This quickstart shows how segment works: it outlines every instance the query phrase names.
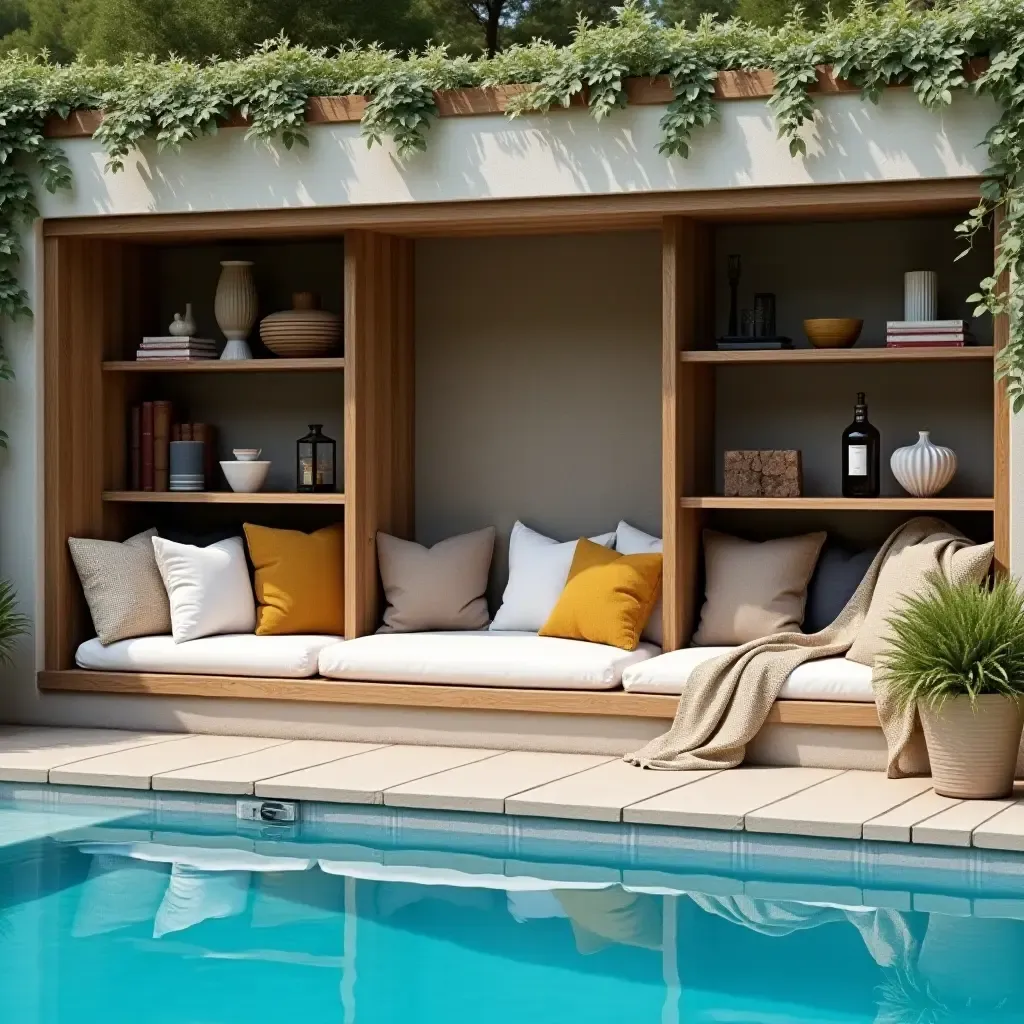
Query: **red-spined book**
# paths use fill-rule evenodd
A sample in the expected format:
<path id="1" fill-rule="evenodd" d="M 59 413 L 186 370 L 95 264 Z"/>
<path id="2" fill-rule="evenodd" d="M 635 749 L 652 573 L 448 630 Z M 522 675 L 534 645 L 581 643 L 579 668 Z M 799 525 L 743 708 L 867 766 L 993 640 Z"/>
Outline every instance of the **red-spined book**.
<path id="1" fill-rule="evenodd" d="M 154 402 L 143 402 L 141 409 L 141 490 L 146 491 L 154 491 Z"/>
<path id="2" fill-rule="evenodd" d="M 153 457 L 154 477 L 153 486 L 156 491 L 169 491 L 169 445 L 172 414 L 172 404 L 168 401 L 157 401 L 152 404 L 154 408 L 153 419 Z"/>
<path id="3" fill-rule="evenodd" d="M 129 447 L 130 462 L 129 460 L 130 472 L 129 485 L 131 490 L 136 491 L 141 490 L 141 406 L 132 406 L 130 416 Z"/>

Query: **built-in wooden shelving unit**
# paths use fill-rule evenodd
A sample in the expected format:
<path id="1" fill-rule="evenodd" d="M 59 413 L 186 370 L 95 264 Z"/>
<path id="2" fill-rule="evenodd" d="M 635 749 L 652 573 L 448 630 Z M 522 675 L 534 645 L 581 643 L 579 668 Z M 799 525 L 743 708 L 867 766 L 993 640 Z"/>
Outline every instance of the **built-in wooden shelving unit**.
<path id="1" fill-rule="evenodd" d="M 682 498 L 680 504 L 683 509 L 716 509 L 796 511 L 900 511 L 910 513 L 962 512 L 993 512 L 995 500 L 989 497 L 948 497 L 920 498 L 901 496 L 861 499 L 837 497 L 812 497 L 779 498 L 700 496 Z"/>
<path id="2" fill-rule="evenodd" d="M 993 360 L 994 348 L 990 346 L 896 348 L 873 347 L 834 349 L 797 348 L 777 350 L 725 351 L 699 349 L 679 352 L 680 362 L 691 363 L 735 365 L 744 364 L 805 364 L 914 362 L 949 362 Z"/>
<path id="3" fill-rule="evenodd" d="M 267 492 L 241 493 L 226 491 L 222 492 L 120 491 L 105 491 L 102 496 L 104 502 L 139 503 L 234 504 L 305 505 L 329 506 L 345 504 L 345 494 L 330 492 L 300 493 L 296 492 Z"/>
<path id="4" fill-rule="evenodd" d="M 322 358 L 291 358 L 234 360 L 224 361 L 216 359 L 189 362 L 170 360 L 108 360 L 103 363 L 103 372 L 110 373 L 230 373 L 340 371 L 346 366 L 343 357 L 326 357 Z"/>

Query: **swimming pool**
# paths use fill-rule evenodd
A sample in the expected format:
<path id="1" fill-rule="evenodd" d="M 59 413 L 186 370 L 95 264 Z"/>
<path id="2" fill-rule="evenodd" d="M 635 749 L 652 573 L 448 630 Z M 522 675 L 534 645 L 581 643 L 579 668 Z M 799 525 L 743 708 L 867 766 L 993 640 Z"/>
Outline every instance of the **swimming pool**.
<path id="1" fill-rule="evenodd" d="M 12 1024 L 268 1024 L 273 1022 L 554 1024 L 567 1021 L 645 1024 L 832 1022 L 1024 1021 L 1024 859 L 1020 855 L 634 827 L 306 805 L 300 825 L 283 827 L 237 823 L 230 799 L 195 801 L 136 794 L 107 803 L 105 794 L 0 787 L 0 996 L 3 1020 Z"/>

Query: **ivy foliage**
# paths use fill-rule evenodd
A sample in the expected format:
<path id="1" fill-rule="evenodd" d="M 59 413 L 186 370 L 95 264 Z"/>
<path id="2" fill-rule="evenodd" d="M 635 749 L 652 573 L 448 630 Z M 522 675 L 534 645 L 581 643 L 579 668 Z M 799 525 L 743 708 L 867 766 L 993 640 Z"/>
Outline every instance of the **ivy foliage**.
<path id="1" fill-rule="evenodd" d="M 18 279 L 19 236 L 34 216 L 32 174 L 51 190 L 69 185 L 68 163 L 42 133 L 46 116 L 86 108 L 102 108 L 104 116 L 96 137 L 106 150 L 109 168 L 118 171 L 141 143 L 174 149 L 216 131 L 236 110 L 248 120 L 248 136 L 258 141 L 278 140 L 288 148 L 308 144 L 305 108 L 310 96 L 362 94 L 368 98 L 361 128 L 368 145 L 390 143 L 402 160 L 425 148 L 436 112 L 435 91 L 460 87 L 520 85 L 508 111 L 512 117 L 585 101 L 594 117 L 602 119 L 627 104 L 626 79 L 666 74 L 674 94 L 661 119 L 660 151 L 668 158 L 686 158 L 716 114 L 715 81 L 719 71 L 770 69 L 774 74 L 774 93 L 768 101 L 780 135 L 796 160 L 804 154 L 815 113 L 814 86 L 820 65 L 830 64 L 874 103 L 889 85 L 907 85 L 927 108 L 942 110 L 958 92 L 971 91 L 993 97 L 999 118 L 986 137 L 991 163 L 978 206 L 959 229 L 967 244 L 997 213 L 1003 234 L 994 275 L 981 282 L 974 298 L 979 313 L 1010 313 L 1010 336 L 997 372 L 1006 377 L 1015 410 L 1024 409 L 1024 194 L 1024 0 L 941 0 L 930 10 L 912 0 L 856 0 L 847 16 L 806 24 L 799 10 L 779 29 L 703 18 L 695 27 L 662 25 L 639 0 L 625 0 L 614 23 L 592 25 L 581 19 L 570 45 L 561 47 L 539 40 L 500 51 L 490 58 L 454 57 L 438 46 L 405 56 L 376 46 L 315 50 L 272 39 L 248 56 L 200 63 L 139 57 L 120 64 L 75 62 L 63 65 L 16 52 L 0 59 L 0 317 L 26 315 L 28 301 Z M 964 70 L 974 57 L 989 58 L 988 68 L 972 79 Z M 11 372 L 0 347 L 0 378 Z"/>

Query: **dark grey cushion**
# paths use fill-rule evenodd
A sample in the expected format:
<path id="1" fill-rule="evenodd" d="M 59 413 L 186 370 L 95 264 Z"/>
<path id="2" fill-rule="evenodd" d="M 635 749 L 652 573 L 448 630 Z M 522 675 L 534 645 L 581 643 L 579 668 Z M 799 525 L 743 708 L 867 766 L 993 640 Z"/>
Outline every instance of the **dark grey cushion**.
<path id="1" fill-rule="evenodd" d="M 866 573 L 879 548 L 873 548 L 854 553 L 838 545 L 828 544 L 821 555 L 809 584 L 802 630 L 807 634 L 816 633 L 829 626 L 842 611 Z"/>

